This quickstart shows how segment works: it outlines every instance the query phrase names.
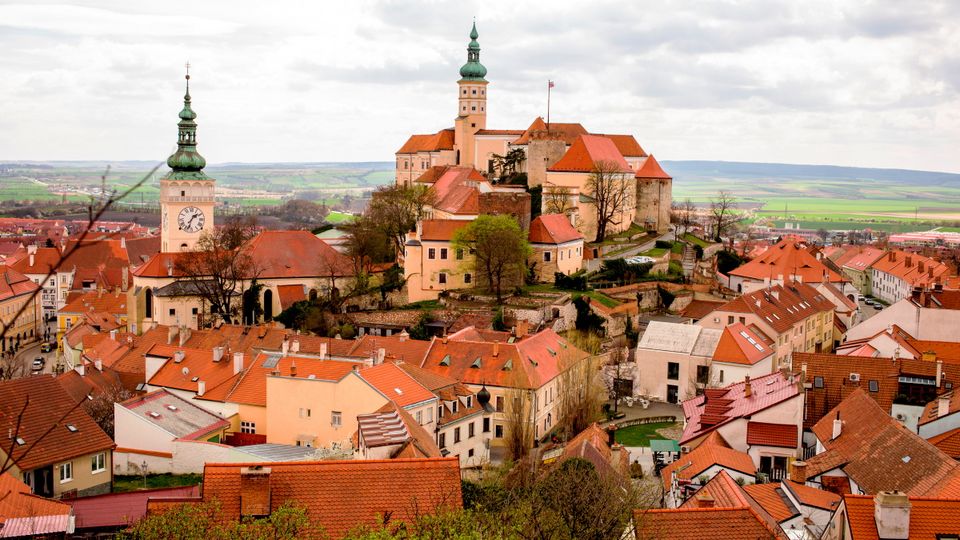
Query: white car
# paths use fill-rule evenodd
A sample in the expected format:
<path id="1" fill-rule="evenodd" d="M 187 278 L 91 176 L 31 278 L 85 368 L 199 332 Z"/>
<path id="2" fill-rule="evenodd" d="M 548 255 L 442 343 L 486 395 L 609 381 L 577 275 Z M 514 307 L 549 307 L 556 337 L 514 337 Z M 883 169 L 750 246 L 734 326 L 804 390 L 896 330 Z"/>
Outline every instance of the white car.
<path id="1" fill-rule="evenodd" d="M 647 256 L 633 256 L 624 260 L 629 264 L 639 264 L 652 263 L 656 260 Z"/>

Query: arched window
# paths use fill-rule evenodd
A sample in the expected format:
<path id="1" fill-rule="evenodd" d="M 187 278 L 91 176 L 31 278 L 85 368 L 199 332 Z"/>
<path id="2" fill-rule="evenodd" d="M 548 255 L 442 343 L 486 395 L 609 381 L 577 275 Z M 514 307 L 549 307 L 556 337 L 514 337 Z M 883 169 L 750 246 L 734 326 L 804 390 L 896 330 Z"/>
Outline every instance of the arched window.
<path id="1" fill-rule="evenodd" d="M 148 318 L 153 318 L 153 296 L 152 289 L 147 288 L 144 295 L 145 317 Z"/>
<path id="2" fill-rule="evenodd" d="M 310 289 L 308 297 L 310 301 L 316 301 L 318 297 L 318 293 L 316 289 Z"/>
<path id="3" fill-rule="evenodd" d="M 273 316 L 273 292 L 269 289 L 265 289 L 263 297 L 263 312 L 264 320 L 268 321 L 272 320 Z"/>

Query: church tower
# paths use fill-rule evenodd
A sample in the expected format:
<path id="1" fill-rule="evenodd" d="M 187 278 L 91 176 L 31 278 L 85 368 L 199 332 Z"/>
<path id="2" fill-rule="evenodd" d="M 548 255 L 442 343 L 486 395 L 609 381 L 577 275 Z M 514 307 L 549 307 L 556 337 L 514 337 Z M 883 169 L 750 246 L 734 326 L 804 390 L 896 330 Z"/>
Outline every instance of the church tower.
<path id="1" fill-rule="evenodd" d="M 188 251 L 195 248 L 197 241 L 202 233 L 213 231 L 214 227 L 215 180 L 207 176 L 202 170 L 206 164 L 205 159 L 196 151 L 196 113 L 192 110 L 189 89 L 189 72 L 186 76 L 186 91 L 183 108 L 179 114 L 177 151 L 168 158 L 167 165 L 172 169 L 160 181 L 161 229 L 161 251 L 166 252 Z"/>
<path id="2" fill-rule="evenodd" d="M 460 74 L 461 78 L 458 82 L 458 115 L 455 121 L 455 140 L 458 159 L 458 165 L 475 167 L 475 132 L 486 128 L 486 106 L 487 102 L 486 89 L 488 82 L 484 78 L 488 70 L 479 62 L 480 48 L 477 40 L 478 34 L 475 21 L 470 36 L 471 40 L 467 48 L 467 63 L 460 68 Z"/>

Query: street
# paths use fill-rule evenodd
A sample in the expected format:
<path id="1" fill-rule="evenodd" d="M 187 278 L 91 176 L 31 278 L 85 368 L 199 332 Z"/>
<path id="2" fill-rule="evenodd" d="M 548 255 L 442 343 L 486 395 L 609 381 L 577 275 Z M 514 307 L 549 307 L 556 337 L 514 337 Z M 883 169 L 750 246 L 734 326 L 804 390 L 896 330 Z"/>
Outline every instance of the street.
<path id="1" fill-rule="evenodd" d="M 53 373 L 53 368 L 56 364 L 57 352 L 55 343 L 50 352 L 44 353 L 40 352 L 42 341 L 37 341 L 26 345 L 17 352 L 15 356 L 15 361 L 23 366 L 22 376 L 28 376 L 34 374 Z M 45 364 L 43 370 L 39 371 L 33 371 L 32 366 L 34 359 L 42 356 L 45 360 Z M 56 335 L 56 322 L 47 323 L 47 327 L 50 332 L 51 340 L 54 340 Z"/>

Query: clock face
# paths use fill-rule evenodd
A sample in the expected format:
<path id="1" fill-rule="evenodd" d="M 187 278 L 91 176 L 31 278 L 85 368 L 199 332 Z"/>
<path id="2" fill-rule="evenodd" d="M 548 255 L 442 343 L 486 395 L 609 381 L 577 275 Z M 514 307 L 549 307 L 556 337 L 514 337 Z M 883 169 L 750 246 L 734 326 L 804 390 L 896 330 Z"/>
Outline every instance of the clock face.
<path id="1" fill-rule="evenodd" d="M 178 219 L 179 228 L 183 231 L 193 233 L 197 232 L 203 228 L 205 221 L 205 217 L 203 211 L 196 207 L 190 206 L 182 209 L 179 214 Z"/>

